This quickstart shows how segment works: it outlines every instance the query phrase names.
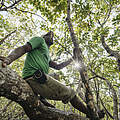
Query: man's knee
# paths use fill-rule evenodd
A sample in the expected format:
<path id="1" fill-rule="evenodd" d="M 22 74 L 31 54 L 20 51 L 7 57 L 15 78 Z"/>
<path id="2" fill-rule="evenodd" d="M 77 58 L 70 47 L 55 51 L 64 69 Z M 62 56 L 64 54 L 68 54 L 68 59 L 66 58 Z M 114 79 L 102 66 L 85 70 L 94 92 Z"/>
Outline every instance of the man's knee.
<path id="1" fill-rule="evenodd" d="M 63 98 L 62 102 L 65 104 L 67 104 L 70 100 L 71 102 L 71 98 L 72 100 L 76 95 L 75 91 L 74 90 L 70 88 L 69 90 L 69 94 L 68 92 L 67 95 Z"/>

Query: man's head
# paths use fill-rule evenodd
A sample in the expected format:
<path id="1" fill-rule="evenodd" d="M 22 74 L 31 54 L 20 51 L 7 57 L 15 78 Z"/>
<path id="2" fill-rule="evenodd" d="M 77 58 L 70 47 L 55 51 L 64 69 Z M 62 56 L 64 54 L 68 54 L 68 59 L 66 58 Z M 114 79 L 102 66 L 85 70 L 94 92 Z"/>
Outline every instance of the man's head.
<path id="1" fill-rule="evenodd" d="M 42 37 L 44 38 L 46 43 L 48 46 L 49 48 L 53 43 L 53 41 L 54 33 L 51 31 L 49 32 Z"/>

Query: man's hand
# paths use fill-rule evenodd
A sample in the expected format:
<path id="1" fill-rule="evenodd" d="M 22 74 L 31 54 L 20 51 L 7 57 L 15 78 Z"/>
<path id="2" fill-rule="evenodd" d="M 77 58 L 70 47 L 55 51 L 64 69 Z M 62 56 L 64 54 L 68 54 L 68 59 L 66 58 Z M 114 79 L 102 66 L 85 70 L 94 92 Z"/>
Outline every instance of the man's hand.
<path id="1" fill-rule="evenodd" d="M 2 66 L 4 69 L 7 65 L 5 62 L 2 62 Z"/>
<path id="2" fill-rule="evenodd" d="M 0 56 L 0 60 L 2 61 L 1 66 L 2 67 L 4 68 L 5 67 L 10 64 L 17 59 L 26 53 L 32 50 L 32 46 L 28 43 L 15 49 L 6 57 Z"/>
<path id="3" fill-rule="evenodd" d="M 51 61 L 49 62 L 49 66 L 57 70 L 59 70 L 65 67 L 70 64 L 73 60 L 73 58 L 72 58 L 68 60 L 59 64 L 55 63 L 57 62 Z"/>
<path id="4" fill-rule="evenodd" d="M 7 65 L 6 61 L 5 63 L 6 57 L 0 56 L 1 67 L 3 67 L 3 68 L 7 66 Z"/>

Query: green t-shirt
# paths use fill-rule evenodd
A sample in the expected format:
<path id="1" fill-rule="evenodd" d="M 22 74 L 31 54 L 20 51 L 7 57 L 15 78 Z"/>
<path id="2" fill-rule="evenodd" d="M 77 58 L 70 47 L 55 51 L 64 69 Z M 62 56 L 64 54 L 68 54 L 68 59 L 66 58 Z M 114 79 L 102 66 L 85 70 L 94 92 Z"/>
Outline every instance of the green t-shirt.
<path id="1" fill-rule="evenodd" d="M 41 70 L 45 73 L 47 74 L 49 69 L 49 60 L 50 62 L 49 50 L 47 44 L 46 44 L 44 39 L 40 37 L 32 37 L 34 38 L 30 39 L 28 43 L 30 43 L 32 47 L 32 50 L 31 51 L 27 53 L 26 59 L 25 61 L 23 70 L 22 75 L 23 78 L 28 77 L 33 75 L 35 71 L 40 70 Z"/>

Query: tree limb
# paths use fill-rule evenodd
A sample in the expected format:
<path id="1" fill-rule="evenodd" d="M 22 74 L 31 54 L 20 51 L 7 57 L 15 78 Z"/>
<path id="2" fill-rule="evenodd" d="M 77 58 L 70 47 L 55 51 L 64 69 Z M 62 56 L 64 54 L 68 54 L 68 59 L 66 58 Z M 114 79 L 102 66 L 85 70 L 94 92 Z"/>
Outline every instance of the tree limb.
<path id="1" fill-rule="evenodd" d="M 111 56 L 115 57 L 116 59 L 116 63 L 117 61 L 119 71 L 120 73 L 120 55 L 119 51 L 114 51 L 111 49 L 109 47 L 105 42 L 104 37 L 104 35 L 101 35 L 101 41 L 104 48 L 110 55 Z"/>
<path id="2" fill-rule="evenodd" d="M 74 32 L 72 24 L 70 20 L 70 1 L 72 0 L 67 0 L 67 16 L 66 20 L 70 31 L 70 33 L 72 40 L 73 43 L 75 48 L 78 48 L 79 46 L 77 39 Z"/>
<path id="3" fill-rule="evenodd" d="M 111 49 L 110 48 L 105 42 L 105 36 L 103 35 L 100 36 L 102 44 L 104 48 L 110 55 L 115 57 L 116 58 L 118 59 L 116 60 L 120 60 L 120 55 L 118 51 L 114 51 Z M 110 16 L 111 11 L 112 9 L 112 5 L 110 3 L 109 7 L 110 5 L 110 9 L 109 9 L 107 14 L 105 18 L 104 19 L 104 23 L 103 21 L 102 25 L 98 19 L 98 22 L 100 25 L 102 29 L 103 27 L 106 23 Z"/>
<path id="4" fill-rule="evenodd" d="M 105 36 L 103 35 L 101 35 L 101 41 L 104 48 L 111 56 L 115 56 L 114 57 L 119 59 L 120 57 L 119 52 L 118 51 L 114 51 L 111 49 L 110 48 L 105 42 Z"/>
<path id="5" fill-rule="evenodd" d="M 118 64 L 119 73 L 120 75 L 120 53 L 118 51 L 114 51 L 111 49 L 109 47 L 105 42 L 104 37 L 104 35 L 101 35 L 101 41 L 104 48 L 110 55 L 111 56 L 115 57 Z M 113 102 L 114 104 L 113 109 L 114 119 L 116 120 L 120 119 L 118 117 L 118 108 L 117 95 L 113 87 L 108 83 L 109 81 L 108 80 L 106 81 L 108 85 L 112 90 L 113 92 L 112 91 L 113 95 Z M 103 26 L 107 21 L 110 16 L 110 14 L 112 6 L 110 4 L 110 9 L 108 13 L 108 15 L 106 19 L 104 19 L 104 21 L 101 25 L 100 23 L 102 29 L 103 27 Z"/>

